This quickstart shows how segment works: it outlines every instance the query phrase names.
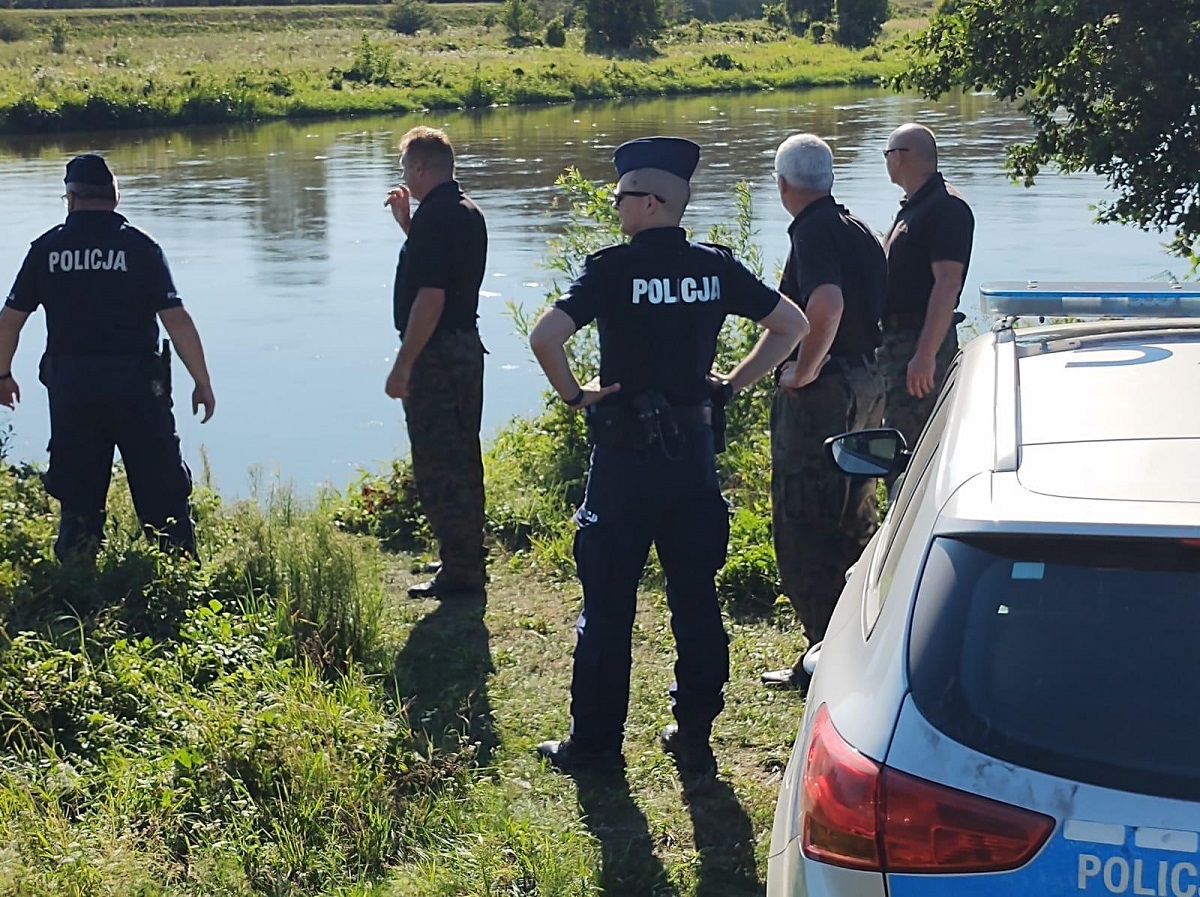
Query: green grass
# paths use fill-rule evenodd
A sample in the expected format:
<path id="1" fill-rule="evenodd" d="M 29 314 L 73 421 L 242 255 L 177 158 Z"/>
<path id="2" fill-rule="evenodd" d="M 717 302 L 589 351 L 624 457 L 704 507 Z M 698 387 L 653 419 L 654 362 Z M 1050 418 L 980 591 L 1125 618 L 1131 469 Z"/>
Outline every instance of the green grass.
<path id="1" fill-rule="evenodd" d="M 675 26 L 650 49 L 620 56 L 583 53 L 583 32 L 571 30 L 565 48 L 512 44 L 502 28 L 483 26 L 480 4 L 452 4 L 437 11 L 447 24 L 433 32 L 410 37 L 392 33 L 383 25 L 387 7 L 279 7 L 244 9 L 91 10 L 68 14 L 5 10 L 0 17 L 0 34 L 16 38 L 0 44 L 0 129 L 12 132 L 106 128 L 390 112 L 420 109 L 560 102 L 627 96 L 648 96 L 870 82 L 896 72 L 898 52 L 890 45 L 854 51 L 780 33 L 759 22 Z"/>
<path id="2" fill-rule="evenodd" d="M 674 656 L 663 595 L 652 587 L 643 594 L 635 631 L 635 664 L 625 779 L 577 782 L 544 769 L 532 750 L 540 739 L 564 734 L 578 586 L 531 571 L 529 553 L 496 556 L 488 603 L 409 601 L 410 556 L 382 556 L 374 539 L 346 534 L 335 523 L 338 498 L 303 503 L 278 490 L 230 507 L 203 489 L 196 497 L 203 562 L 195 566 L 160 554 L 140 538 L 122 482 L 112 493 L 108 542 L 94 570 L 49 561 L 56 510 L 32 472 L 0 464 L 0 501 L 8 515 L 0 534 L 0 879 L 0 895 L 167 894 L 200 895 L 582 895 L 608 894 L 748 895 L 760 892 L 776 788 L 802 706 L 794 695 L 763 692 L 754 678 L 762 667 L 787 662 L 799 648 L 784 614 L 730 615 L 734 677 L 714 737 L 723 777 L 707 791 L 686 791 L 654 739 L 669 717 L 666 692 Z"/>

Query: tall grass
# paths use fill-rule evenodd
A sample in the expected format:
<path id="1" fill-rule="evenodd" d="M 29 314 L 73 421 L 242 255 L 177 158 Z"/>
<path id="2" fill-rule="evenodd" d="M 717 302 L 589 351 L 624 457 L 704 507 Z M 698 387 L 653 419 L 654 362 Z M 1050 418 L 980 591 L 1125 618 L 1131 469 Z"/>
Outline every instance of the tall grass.
<path id="1" fill-rule="evenodd" d="M 405 857 L 408 795 L 420 791 L 429 800 L 465 784 L 464 765 L 452 757 L 420 758 L 405 718 L 373 675 L 385 671 L 380 623 L 383 600 L 378 555 L 373 547 L 335 529 L 327 506 L 302 504 L 284 489 L 226 509 L 212 493 L 197 494 L 202 563 L 163 554 L 143 540 L 126 496 L 114 489 L 107 543 L 94 566 L 60 565 L 49 559 L 56 513 L 33 471 L 0 464 L 0 683 L 0 879 L 0 894 L 240 894 L 347 893 L 378 878 Z"/>

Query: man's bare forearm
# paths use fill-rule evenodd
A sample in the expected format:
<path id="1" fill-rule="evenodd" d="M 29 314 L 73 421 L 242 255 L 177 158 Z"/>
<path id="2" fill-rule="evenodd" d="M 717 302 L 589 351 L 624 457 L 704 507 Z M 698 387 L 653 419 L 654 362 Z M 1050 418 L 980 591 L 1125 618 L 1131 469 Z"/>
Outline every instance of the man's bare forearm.
<path id="1" fill-rule="evenodd" d="M 177 354 L 197 386 L 207 386 L 211 383 L 201 339 L 194 322 L 189 313 L 183 307 L 161 311 L 159 317 L 171 340 Z"/>

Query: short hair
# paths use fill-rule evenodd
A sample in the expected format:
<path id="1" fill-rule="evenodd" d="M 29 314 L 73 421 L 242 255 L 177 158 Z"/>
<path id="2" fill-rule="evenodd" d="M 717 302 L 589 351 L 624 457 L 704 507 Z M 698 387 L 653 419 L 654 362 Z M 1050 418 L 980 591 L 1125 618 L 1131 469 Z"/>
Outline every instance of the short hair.
<path id="1" fill-rule="evenodd" d="M 410 157 L 416 159 L 437 170 L 452 173 L 455 165 L 455 157 L 452 145 L 446 134 L 441 130 L 425 126 L 418 126 L 408 131 L 400 140 L 399 147 L 401 155 L 408 153 Z"/>
<path id="2" fill-rule="evenodd" d="M 834 177 L 832 151 L 826 142 L 815 135 L 806 133 L 790 136 L 779 145 L 775 157 L 775 172 L 792 187 L 799 190 L 816 193 L 829 193 L 832 189 Z"/>
<path id="3" fill-rule="evenodd" d="M 87 183 L 69 182 L 65 184 L 65 192 L 74 195 L 80 199 L 89 200 L 99 200 L 112 201 L 116 200 L 118 187 L 115 176 L 111 185 L 100 185 Z"/>

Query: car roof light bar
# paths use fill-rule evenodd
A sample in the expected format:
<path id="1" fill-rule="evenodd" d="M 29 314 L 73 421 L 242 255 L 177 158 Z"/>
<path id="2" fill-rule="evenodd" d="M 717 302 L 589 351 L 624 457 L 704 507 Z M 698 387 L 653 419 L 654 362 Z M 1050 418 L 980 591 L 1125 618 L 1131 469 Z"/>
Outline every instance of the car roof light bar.
<path id="1" fill-rule="evenodd" d="M 1029 316 L 1050 317 L 1200 317 L 1200 284 L 1152 284 L 1144 282 L 1094 282 L 1064 281 L 1056 282 L 987 282 L 980 287 L 980 304 L 984 315 L 1003 317 Z"/>

